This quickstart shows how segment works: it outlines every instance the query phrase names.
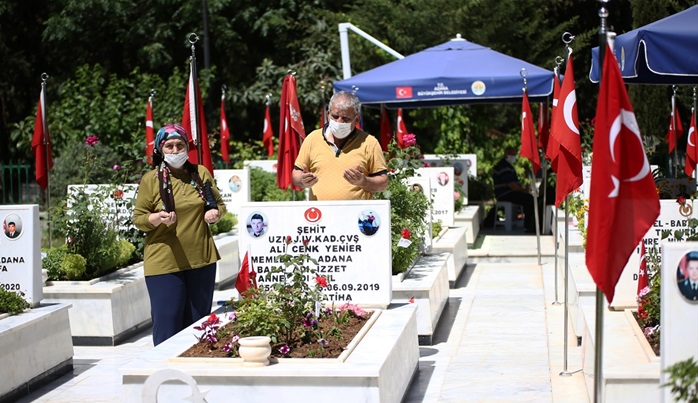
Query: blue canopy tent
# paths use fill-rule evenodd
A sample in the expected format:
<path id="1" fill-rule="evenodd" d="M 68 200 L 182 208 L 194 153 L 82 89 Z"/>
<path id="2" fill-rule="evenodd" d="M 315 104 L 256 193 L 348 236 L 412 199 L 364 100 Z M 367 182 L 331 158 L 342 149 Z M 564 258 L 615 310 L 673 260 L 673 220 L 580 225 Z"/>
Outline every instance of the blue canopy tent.
<path id="1" fill-rule="evenodd" d="M 620 65 L 622 77 L 627 84 L 698 84 L 698 4 L 683 11 L 615 37 L 614 52 Z M 592 65 L 589 79 L 593 82 L 598 82 L 600 69 L 598 62 L 599 47 L 592 49 Z"/>
<path id="2" fill-rule="evenodd" d="M 553 92 L 553 72 L 512 57 L 499 53 L 488 48 L 465 40 L 458 37 L 442 44 L 416 53 L 401 59 L 334 83 L 334 90 L 354 91 L 364 105 L 383 104 L 391 108 L 412 108 L 469 103 L 497 103 L 520 102 L 523 95 L 523 77 L 519 74 L 522 68 L 526 69 L 527 88 L 529 99 L 533 102 L 544 102 Z"/>

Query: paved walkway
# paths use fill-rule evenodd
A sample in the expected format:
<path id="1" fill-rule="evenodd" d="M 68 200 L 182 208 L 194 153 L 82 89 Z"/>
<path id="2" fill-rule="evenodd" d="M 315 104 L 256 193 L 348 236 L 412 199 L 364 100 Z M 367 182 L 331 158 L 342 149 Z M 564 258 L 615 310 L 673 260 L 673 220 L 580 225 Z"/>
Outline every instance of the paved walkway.
<path id="1" fill-rule="evenodd" d="M 405 397 L 406 402 L 589 402 L 582 374 L 578 372 L 569 376 L 559 376 L 564 369 L 563 350 L 563 309 L 561 304 L 556 304 L 553 242 L 550 236 L 541 238 L 543 255 L 540 266 L 536 255 L 536 240 L 534 236 L 507 235 L 491 231 L 475 249 L 469 249 L 468 266 L 449 295 L 449 300 L 433 338 L 433 346 L 420 346 L 419 375 Z M 150 332 L 145 332 L 116 347 L 74 347 L 74 370 L 18 402 L 121 402 L 121 382 L 119 369 L 133 357 L 152 347 Z M 581 369 L 581 348 L 577 346 L 570 326 L 568 350 L 568 373 Z M 216 301 L 229 299 L 233 290 L 219 291 L 214 297 Z M 557 300 L 562 302 L 564 295 L 560 287 Z"/>

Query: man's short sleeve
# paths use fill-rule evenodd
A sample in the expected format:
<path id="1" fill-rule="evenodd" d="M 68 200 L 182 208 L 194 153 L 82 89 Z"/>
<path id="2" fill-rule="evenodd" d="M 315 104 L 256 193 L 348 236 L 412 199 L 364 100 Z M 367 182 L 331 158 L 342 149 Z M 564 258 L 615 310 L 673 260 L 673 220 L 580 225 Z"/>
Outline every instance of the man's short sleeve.
<path id="1" fill-rule="evenodd" d="M 369 163 L 369 175 L 387 171 L 387 164 L 382 150 L 378 141 L 373 141 L 370 152 L 371 152 L 371 157 Z"/>

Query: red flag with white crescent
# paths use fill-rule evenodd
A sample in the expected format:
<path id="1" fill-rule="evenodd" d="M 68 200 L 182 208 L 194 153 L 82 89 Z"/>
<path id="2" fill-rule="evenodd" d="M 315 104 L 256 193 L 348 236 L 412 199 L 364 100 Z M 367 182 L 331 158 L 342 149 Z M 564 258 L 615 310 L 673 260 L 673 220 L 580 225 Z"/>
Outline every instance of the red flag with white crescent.
<path id="1" fill-rule="evenodd" d="M 203 106 L 200 90 L 198 82 L 193 75 L 193 69 L 190 68 L 190 75 L 185 96 L 184 107 L 182 121 L 182 126 L 190 136 L 189 147 L 189 161 L 193 164 L 201 164 L 205 166 L 213 176 L 213 165 L 212 163 Z M 198 154 L 196 144 L 197 140 L 200 142 L 202 151 L 202 162 L 198 161 Z M 196 112 L 198 108 L 199 121 L 197 125 L 197 117 Z"/>
<path id="2" fill-rule="evenodd" d="M 402 149 L 406 148 L 403 138 L 404 135 L 408 134 L 408 132 L 403 119 L 403 115 L 402 108 L 398 108 L 397 119 L 397 132 L 396 134 L 398 147 Z"/>
<path id="3" fill-rule="evenodd" d="M 683 135 L 683 127 L 680 118 L 678 108 L 675 101 L 675 99 L 672 95 L 672 112 L 670 117 L 670 121 L 669 128 L 665 137 L 665 139 L 668 143 L 668 152 L 672 152 L 676 146 L 679 138 Z M 676 127 L 674 129 L 674 122 L 676 123 Z"/>
<path id="4" fill-rule="evenodd" d="M 696 145 L 696 113 L 695 108 L 692 113 L 691 120 L 687 136 L 686 163 L 685 168 L 685 172 L 689 177 L 693 176 L 696 166 L 698 162 L 698 148 Z"/>
<path id="5" fill-rule="evenodd" d="M 643 144 L 640 130 L 612 49 L 607 46 L 603 66 L 603 70 L 597 105 L 593 151 L 592 173 L 588 219 L 588 230 L 586 254 L 586 265 L 597 286 L 606 296 L 609 303 L 613 300 L 616 284 L 630 256 L 659 215 L 660 207 L 658 195 Z"/>
<path id="6" fill-rule="evenodd" d="M 251 260 L 249 254 L 249 248 L 245 254 L 236 280 L 235 287 L 239 294 L 242 295 L 246 291 L 252 288 L 257 288 L 257 284 L 255 274 Z"/>
<path id="7" fill-rule="evenodd" d="M 522 102 L 521 129 L 521 146 L 520 155 L 530 160 L 533 166 L 534 173 L 538 172 L 540 168 L 540 160 L 535 133 L 535 128 L 527 94 L 525 91 Z"/>
<path id="8" fill-rule="evenodd" d="M 274 136 L 271 122 L 270 113 L 270 108 L 267 104 L 265 110 L 265 115 L 263 131 L 263 137 L 262 139 L 264 147 L 266 148 L 268 157 L 270 157 L 274 154 L 274 150 L 273 137 Z"/>
<path id="9" fill-rule="evenodd" d="M 45 85 L 42 84 L 37 110 L 32 141 L 32 149 L 35 159 L 35 176 L 37 184 L 43 189 L 48 188 L 48 171 L 53 167 L 53 163 L 51 145 L 46 116 Z"/>
<path id="10" fill-rule="evenodd" d="M 146 145 L 145 154 L 148 161 L 151 161 L 154 151 L 154 142 L 155 138 L 154 133 L 153 117 L 152 106 L 152 94 L 148 100 L 147 104 L 145 125 L 146 137 Z"/>
<path id="11" fill-rule="evenodd" d="M 221 148 L 221 154 L 223 159 L 226 163 L 230 163 L 228 148 L 228 143 L 230 138 L 230 134 L 225 113 L 225 98 L 224 94 L 221 95 L 220 116 L 220 126 Z"/>
<path id="12" fill-rule="evenodd" d="M 379 142 L 381 146 L 382 151 L 387 152 L 388 150 L 388 145 L 392 138 L 392 128 L 390 124 L 389 116 L 386 108 L 384 104 L 381 105 L 380 120 L 380 137 Z"/>
<path id="13" fill-rule="evenodd" d="M 294 164 L 300 149 L 300 143 L 305 137 L 305 133 L 296 91 L 296 81 L 295 76 L 288 74 L 284 79 L 282 87 L 282 92 L 280 108 L 280 123 L 279 142 L 277 162 L 277 186 L 281 189 L 286 190 L 290 185 L 293 190 L 301 190 L 292 183 L 292 172 L 294 168 Z"/>
<path id="14" fill-rule="evenodd" d="M 567 61 L 567 65 L 559 95 L 554 125 L 551 129 L 551 135 L 559 144 L 557 163 L 557 177 L 555 206 L 560 207 L 567 195 L 581 186 L 583 181 L 582 168 L 581 143 L 578 120 L 576 94 L 572 58 L 570 54 Z"/>

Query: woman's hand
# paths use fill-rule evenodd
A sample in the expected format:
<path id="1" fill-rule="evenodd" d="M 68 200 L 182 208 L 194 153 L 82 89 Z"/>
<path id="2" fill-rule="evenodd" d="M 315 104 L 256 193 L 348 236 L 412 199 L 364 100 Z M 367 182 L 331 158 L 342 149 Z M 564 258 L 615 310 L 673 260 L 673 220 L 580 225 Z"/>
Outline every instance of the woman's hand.
<path id="1" fill-rule="evenodd" d="M 211 224 L 218 222 L 220 218 L 219 216 L 219 212 L 217 209 L 213 209 L 205 212 L 204 219 L 206 223 Z"/>
<path id="2" fill-rule="evenodd" d="M 159 226 L 160 224 L 164 224 L 168 226 L 168 227 L 176 222 L 176 214 L 173 210 L 173 212 L 160 211 L 160 212 L 150 214 L 149 219 L 150 223 L 155 226 Z"/>

